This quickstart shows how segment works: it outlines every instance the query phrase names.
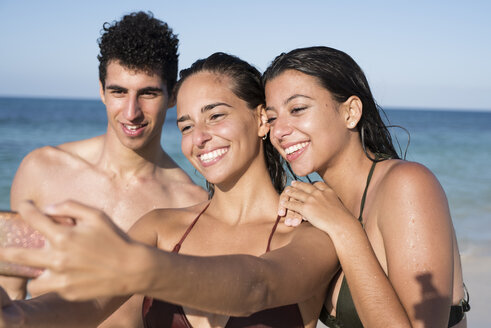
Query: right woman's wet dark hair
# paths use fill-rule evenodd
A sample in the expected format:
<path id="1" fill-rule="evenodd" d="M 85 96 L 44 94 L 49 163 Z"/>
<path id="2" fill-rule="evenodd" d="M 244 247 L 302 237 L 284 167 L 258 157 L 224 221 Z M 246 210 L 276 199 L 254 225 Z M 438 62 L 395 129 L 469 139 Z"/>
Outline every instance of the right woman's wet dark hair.
<path id="1" fill-rule="evenodd" d="M 366 155 L 372 160 L 377 160 L 369 155 L 367 151 L 382 157 L 399 158 L 393 144 L 390 133 L 380 116 L 379 108 L 375 102 L 366 78 L 362 70 L 354 60 L 344 52 L 328 47 L 319 46 L 317 47 L 301 48 L 293 50 L 288 53 L 284 53 L 275 58 L 263 75 L 263 85 L 287 70 L 295 70 L 314 77 L 319 81 L 320 85 L 327 89 L 338 103 L 344 102 L 353 95 L 359 97 L 363 105 L 363 112 L 357 127 L 360 133 L 361 142 Z"/>
<path id="2" fill-rule="evenodd" d="M 186 69 L 180 71 L 180 78 L 175 87 L 174 92 L 175 97 L 176 97 L 183 82 L 189 77 L 200 72 L 208 72 L 223 76 L 229 77 L 232 82 L 229 87 L 236 96 L 246 102 L 250 110 L 255 109 L 260 105 L 265 105 L 265 95 L 261 80 L 261 73 L 251 65 L 235 56 L 227 54 L 221 52 L 217 52 L 204 59 L 198 60 Z M 281 193 L 285 186 L 286 182 L 286 174 L 283 167 L 283 159 L 271 143 L 269 138 L 266 138 L 263 143 L 266 164 L 273 184 L 277 192 Z M 215 188 L 207 182 L 210 198 L 213 194 Z"/>

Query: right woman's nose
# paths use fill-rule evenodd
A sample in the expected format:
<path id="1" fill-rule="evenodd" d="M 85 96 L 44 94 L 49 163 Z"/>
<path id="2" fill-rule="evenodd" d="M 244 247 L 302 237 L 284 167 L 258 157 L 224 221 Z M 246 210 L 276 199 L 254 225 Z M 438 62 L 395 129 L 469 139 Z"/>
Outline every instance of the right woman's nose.
<path id="1" fill-rule="evenodd" d="M 293 130 L 288 119 L 287 118 L 277 117 L 274 122 L 271 126 L 270 129 L 271 135 L 277 139 L 281 139 L 286 136 L 290 134 L 291 134 L 292 130 Z"/>

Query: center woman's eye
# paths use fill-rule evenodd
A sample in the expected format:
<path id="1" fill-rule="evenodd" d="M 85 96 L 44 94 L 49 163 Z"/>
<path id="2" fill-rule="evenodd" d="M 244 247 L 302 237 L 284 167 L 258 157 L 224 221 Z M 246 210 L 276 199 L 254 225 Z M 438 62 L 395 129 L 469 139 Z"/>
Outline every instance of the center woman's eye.
<path id="1" fill-rule="evenodd" d="M 181 134 L 185 134 L 187 132 L 191 129 L 191 126 L 189 125 L 182 125 L 184 126 L 179 126 L 179 131 L 180 129 Z"/>
<path id="2" fill-rule="evenodd" d="M 291 113 L 293 114 L 298 113 L 306 109 L 308 107 L 304 106 L 302 107 L 295 107 L 291 109 Z"/>
<path id="3" fill-rule="evenodd" d="M 224 116 L 224 114 L 220 113 L 217 113 L 210 115 L 210 120 L 215 120 L 220 118 Z"/>
<path id="4" fill-rule="evenodd" d="M 270 117 L 267 119 L 267 123 L 269 124 L 272 124 L 276 119 L 276 117 Z"/>

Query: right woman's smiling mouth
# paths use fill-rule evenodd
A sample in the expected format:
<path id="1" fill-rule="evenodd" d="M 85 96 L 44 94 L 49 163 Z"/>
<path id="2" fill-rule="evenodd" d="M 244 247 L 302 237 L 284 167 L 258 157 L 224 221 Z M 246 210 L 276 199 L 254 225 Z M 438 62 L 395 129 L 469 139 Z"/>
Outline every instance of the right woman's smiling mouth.
<path id="1" fill-rule="evenodd" d="M 291 162 L 292 161 L 299 157 L 307 148 L 307 146 L 311 143 L 309 142 L 300 142 L 289 146 L 285 148 L 284 149 L 286 156 L 287 161 Z"/>

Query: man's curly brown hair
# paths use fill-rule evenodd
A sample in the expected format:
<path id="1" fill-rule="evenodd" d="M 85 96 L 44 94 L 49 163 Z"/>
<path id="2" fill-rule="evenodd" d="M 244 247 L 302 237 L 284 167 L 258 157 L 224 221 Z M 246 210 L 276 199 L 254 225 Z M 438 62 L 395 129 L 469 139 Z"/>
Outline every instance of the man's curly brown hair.
<path id="1" fill-rule="evenodd" d="M 171 94 L 177 79 L 178 56 L 177 50 L 178 46 L 178 40 L 177 35 L 173 34 L 172 29 L 164 22 L 153 17 L 152 12 L 136 12 L 124 16 L 120 21 L 115 21 L 111 24 L 107 22 L 103 24 L 103 28 L 101 31 L 101 36 L 98 40 L 100 51 L 98 57 L 99 63 L 99 78 L 104 88 L 107 71 L 107 65 L 112 61 L 116 61 L 123 66 L 133 70 L 145 72 L 149 74 L 157 73 L 166 84 L 169 95 Z"/>

